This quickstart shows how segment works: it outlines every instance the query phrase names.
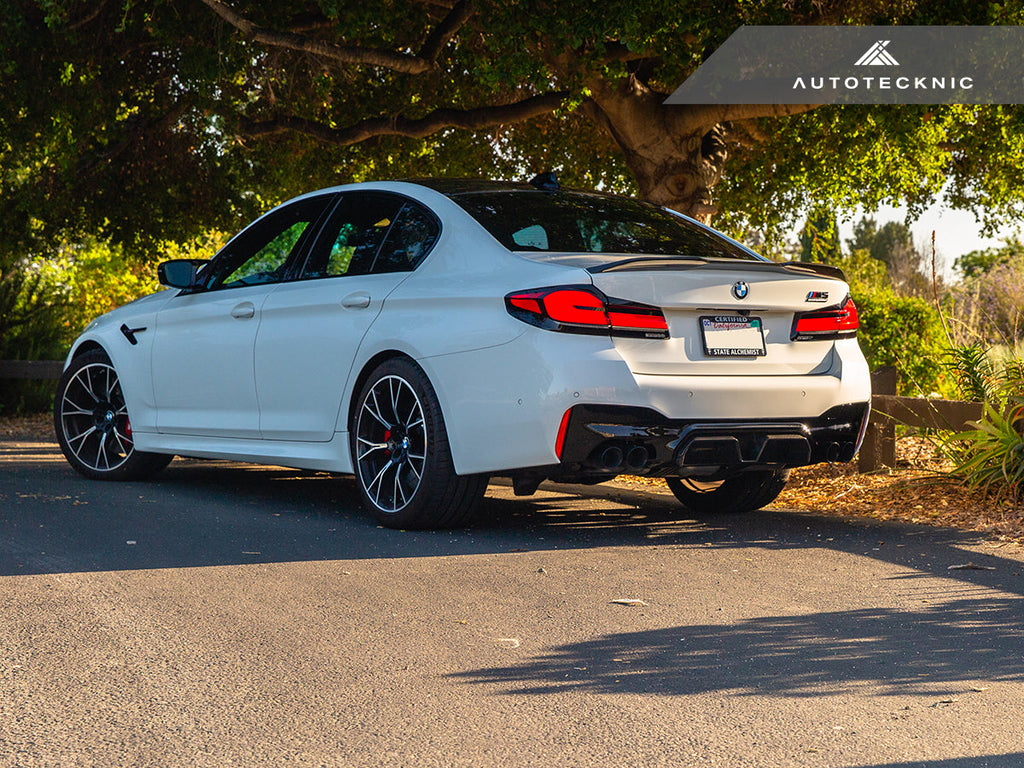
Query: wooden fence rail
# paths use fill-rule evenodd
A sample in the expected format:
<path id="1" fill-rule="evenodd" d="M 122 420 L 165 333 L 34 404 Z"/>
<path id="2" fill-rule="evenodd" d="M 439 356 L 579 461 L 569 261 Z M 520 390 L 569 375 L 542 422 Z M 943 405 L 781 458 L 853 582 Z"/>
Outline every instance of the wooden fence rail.
<path id="1" fill-rule="evenodd" d="M 896 466 L 896 424 L 926 429 L 950 429 L 958 431 L 969 428 L 968 423 L 980 419 L 982 414 L 982 403 L 903 397 L 896 396 L 897 372 L 894 367 L 888 366 L 872 372 L 872 414 L 858 458 L 858 469 L 862 474 Z M 55 380 L 60 377 L 64 361 L 18 361 L 0 360 L 0 379 L 22 379 Z"/>
<path id="2" fill-rule="evenodd" d="M 63 369 L 64 361 L 32 361 L 10 360 L 0 360 L 0 379 L 17 379 L 54 380 L 59 379 Z"/>
<path id="3" fill-rule="evenodd" d="M 896 425 L 900 424 L 916 428 L 960 431 L 971 428 L 970 423 L 981 418 L 984 404 L 977 402 L 903 397 L 896 396 L 897 372 L 894 367 L 887 366 L 872 372 L 872 411 L 864 441 L 858 456 L 858 469 L 862 474 L 896 466 Z"/>

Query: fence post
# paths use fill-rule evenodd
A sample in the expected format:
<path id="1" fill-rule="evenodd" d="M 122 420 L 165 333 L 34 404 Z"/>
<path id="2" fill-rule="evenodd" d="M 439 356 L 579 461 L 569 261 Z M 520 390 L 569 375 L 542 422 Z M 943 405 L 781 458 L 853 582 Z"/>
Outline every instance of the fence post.
<path id="1" fill-rule="evenodd" d="M 858 457 L 858 472 L 865 473 L 877 471 L 885 467 L 894 468 L 896 463 L 896 446 L 895 423 L 893 419 L 873 412 L 870 419 Z M 896 395 L 898 382 L 898 369 L 893 366 L 884 366 L 871 373 L 872 393 L 880 395 Z"/>

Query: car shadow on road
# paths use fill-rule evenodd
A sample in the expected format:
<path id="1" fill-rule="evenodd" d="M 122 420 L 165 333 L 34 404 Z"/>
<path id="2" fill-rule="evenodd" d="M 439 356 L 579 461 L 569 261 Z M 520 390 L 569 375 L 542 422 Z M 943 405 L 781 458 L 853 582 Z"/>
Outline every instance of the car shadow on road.
<path id="1" fill-rule="evenodd" d="M 453 673 L 450 677 L 474 683 L 498 685 L 498 691 L 518 695 L 575 691 L 592 693 L 688 696 L 708 693 L 761 696 L 817 697 L 861 691 L 877 696 L 926 696 L 932 706 L 971 706 L 971 698 L 982 702 L 988 686 L 1024 680 L 1024 659 L 1019 652 L 1024 642 L 1019 597 L 991 597 L 948 601 L 912 610 L 881 608 L 753 618 L 725 623 L 708 623 L 606 635 L 558 647 L 510 665 Z"/>
<path id="2" fill-rule="evenodd" d="M 380 528 L 360 506 L 352 478 L 289 469 L 180 459 L 150 482 L 106 483 L 83 480 L 61 461 L 55 448 L 36 448 L 19 463 L 8 449 L 0 466 L 0 575 L 203 566 L 297 561 L 449 556 L 606 547 L 650 546 L 783 549 L 815 547 L 858 554 L 902 566 L 906 580 L 937 575 L 984 588 L 997 587 L 1008 593 L 1024 595 L 1022 561 L 977 548 L 978 536 L 949 529 L 833 517 L 803 512 L 768 510 L 741 516 L 716 515 L 694 520 L 668 495 L 609 486 L 546 486 L 534 497 L 515 497 L 506 481 L 493 482 L 473 527 L 452 531 L 399 531 Z"/>

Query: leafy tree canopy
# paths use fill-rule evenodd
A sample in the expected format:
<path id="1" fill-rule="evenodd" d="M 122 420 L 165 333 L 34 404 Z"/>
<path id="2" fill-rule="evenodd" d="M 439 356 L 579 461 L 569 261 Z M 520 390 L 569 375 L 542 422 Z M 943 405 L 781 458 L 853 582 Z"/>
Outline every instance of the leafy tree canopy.
<path id="1" fill-rule="evenodd" d="M 1024 191 L 1024 112 L 1016 106 L 966 107 L 663 106 L 663 99 L 741 24 L 1021 24 L 1022 0 L 993 4 L 916 0 L 728 0 L 579 2 L 575 0 L 381 0 L 373 4 L 332 0 L 0 0 L 0 203 L 4 248 L 20 248 L 75 232 L 93 232 L 126 242 L 180 239 L 212 226 L 232 229 L 268 204 L 311 188 L 351 180 L 427 175 L 477 175 L 512 178 L 556 168 L 565 184 L 628 191 L 705 218 L 719 211 L 718 226 L 778 231 L 812 201 L 838 208 L 893 202 L 919 212 L 945 187 L 952 204 L 978 212 L 990 226 L 1019 211 Z"/>

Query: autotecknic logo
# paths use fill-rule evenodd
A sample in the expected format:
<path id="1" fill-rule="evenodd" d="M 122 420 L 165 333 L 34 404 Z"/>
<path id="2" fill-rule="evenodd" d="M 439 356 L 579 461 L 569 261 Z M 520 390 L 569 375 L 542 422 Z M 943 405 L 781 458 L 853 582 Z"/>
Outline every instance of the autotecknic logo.
<path id="1" fill-rule="evenodd" d="M 844 77 L 840 75 L 809 77 L 798 76 L 794 78 L 792 89 L 806 91 L 842 90 L 853 91 L 860 89 L 897 90 L 968 90 L 973 88 L 975 79 L 971 76 L 943 75 L 941 76 L 908 77 L 904 76 L 893 77 L 860 75 Z M 854 66 L 899 66 L 898 62 L 886 49 L 891 40 L 878 40 L 855 62 Z"/>
<path id="2" fill-rule="evenodd" d="M 967 27 L 749 26 L 740 28 L 666 100 L 666 104 L 806 104 L 811 103 L 890 104 L 1015 104 L 1024 103 L 1024 27 Z"/>
<path id="3" fill-rule="evenodd" d="M 897 66 L 898 62 L 885 50 L 891 41 L 887 40 L 879 40 L 866 51 L 855 63 L 856 66 Z"/>

